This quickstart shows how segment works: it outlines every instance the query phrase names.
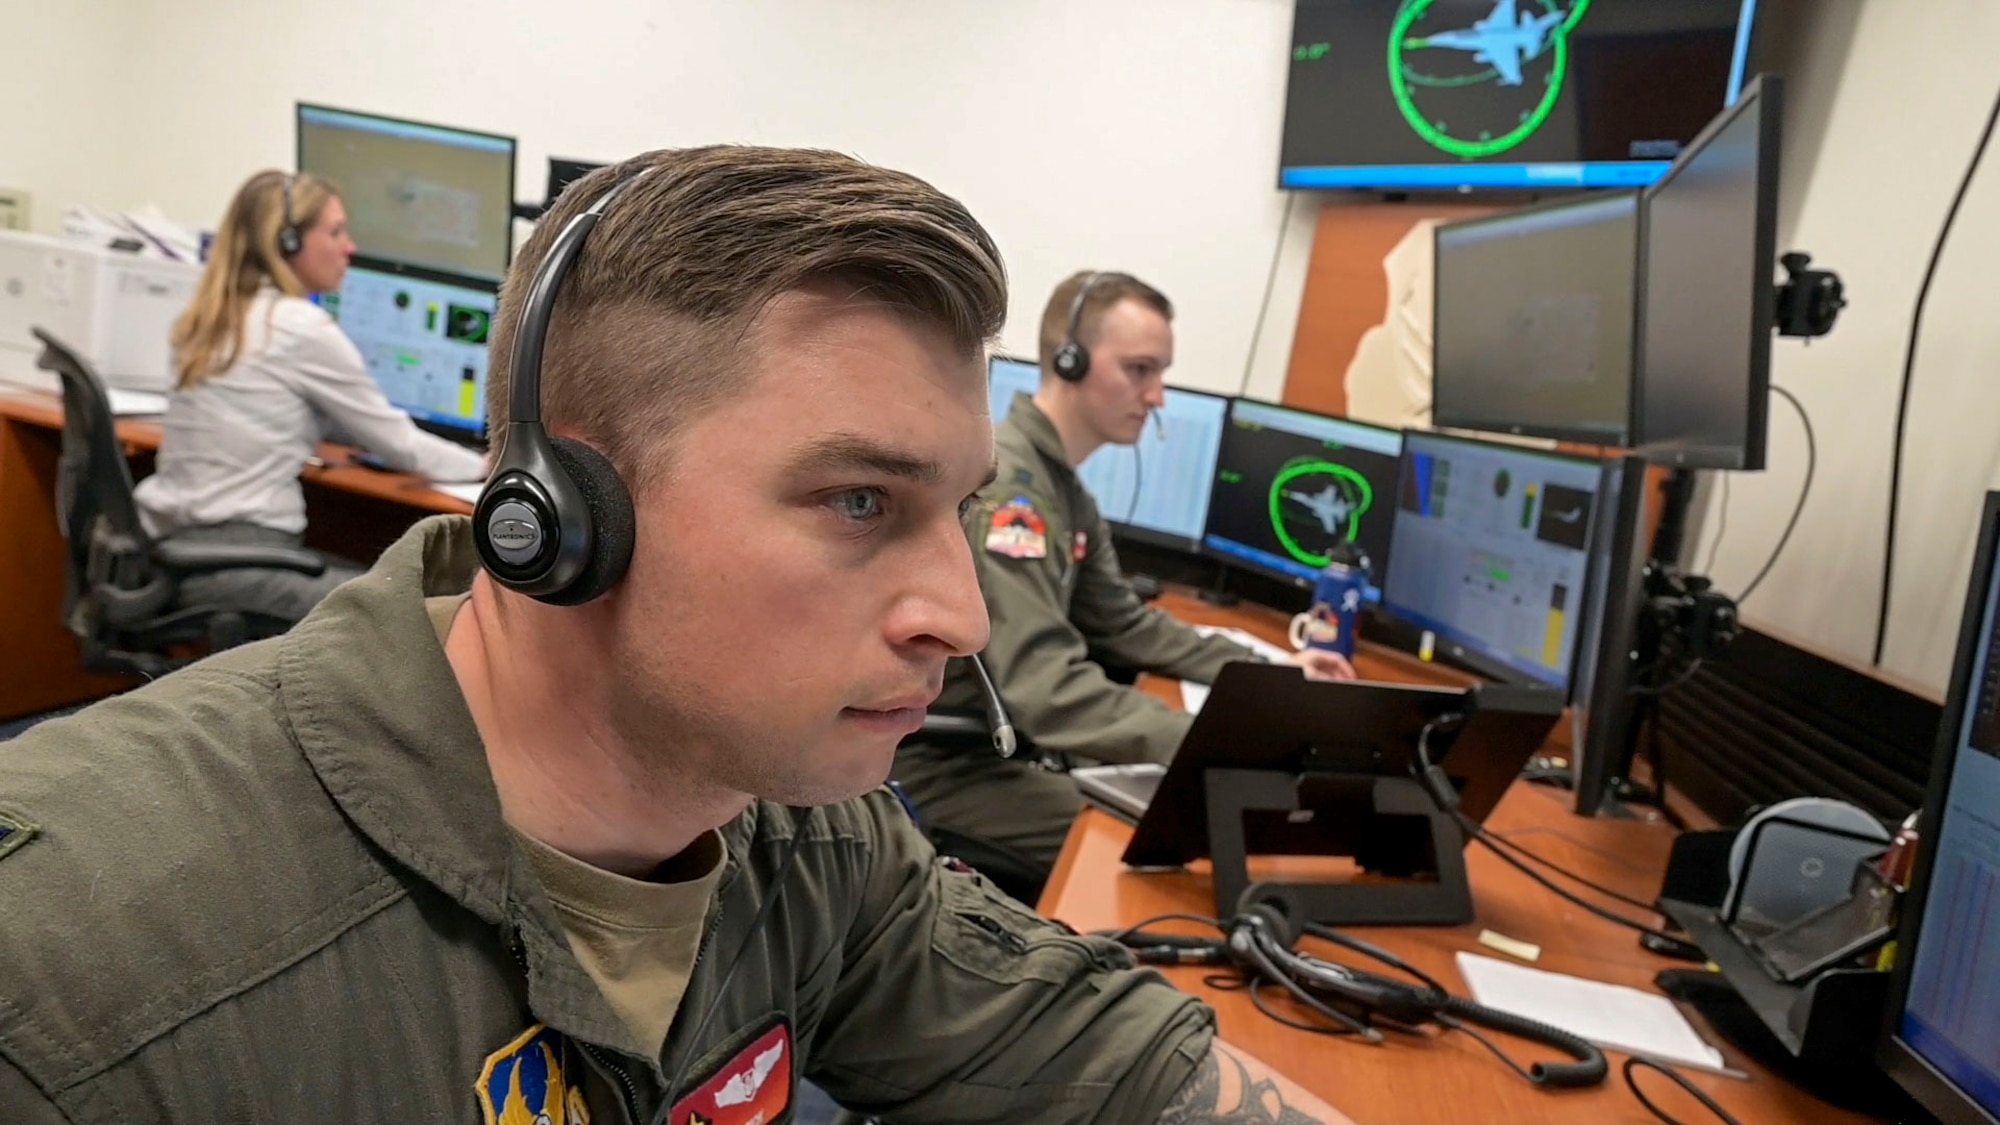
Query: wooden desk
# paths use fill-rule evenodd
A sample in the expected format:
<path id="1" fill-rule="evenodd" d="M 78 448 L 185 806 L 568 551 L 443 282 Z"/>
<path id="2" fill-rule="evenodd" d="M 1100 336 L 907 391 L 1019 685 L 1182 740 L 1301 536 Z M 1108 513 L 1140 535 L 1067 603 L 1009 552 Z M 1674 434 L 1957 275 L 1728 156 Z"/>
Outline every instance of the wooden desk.
<path id="1" fill-rule="evenodd" d="M 78 647 L 61 623 L 67 551 L 56 516 L 55 493 L 62 427 L 61 399 L 48 393 L 0 392 L 0 558 L 0 721 L 107 695 L 131 685 L 126 678 L 83 674 Z M 470 505 L 432 489 L 422 477 L 352 467 L 350 448 L 327 443 L 318 451 L 328 468 L 307 468 L 302 475 L 308 511 L 307 545 L 333 555 L 368 563 L 416 521 L 433 513 L 470 513 Z M 161 439 L 160 425 L 149 419 L 122 419 L 116 424 L 137 481 L 149 473 Z"/>
<path id="2" fill-rule="evenodd" d="M 1211 967 L 1165 969 L 1175 984 L 1201 996 L 1216 1009 L 1221 1033 L 1364 1125 L 1427 1123 L 1643 1125 L 1656 1122 L 1623 1086 L 1616 1053 L 1606 1084 L 1589 1090 L 1543 1092 L 1515 1075 L 1469 1038 L 1451 1033 L 1423 1041 L 1394 1035 L 1384 1047 L 1372 1047 L 1288 1029 L 1258 1012 L 1245 993 L 1205 986 Z M 1356 933 L 1393 951 L 1463 995 L 1468 991 L 1454 961 L 1458 950 L 1504 958 L 1475 940 L 1483 928 L 1538 944 L 1543 952 L 1535 967 L 1649 990 L 1655 972 L 1685 965 L 1643 951 L 1635 934 L 1587 914 L 1538 886 L 1475 845 L 1467 853 L 1477 920 L 1467 927 L 1365 928 Z M 1165 913 L 1212 914 L 1215 905 L 1205 862 L 1174 872 L 1128 872 L 1119 861 L 1132 829 L 1107 813 L 1087 807 L 1076 823 L 1040 904 L 1042 912 L 1082 930 L 1112 929 Z M 1570 870 L 1643 900 L 1656 892 L 1674 833 L 1664 822 L 1578 818 L 1567 792 L 1518 782 L 1488 820 L 1488 826 Z M 1745 1123 L 1794 1122 L 1841 1125 L 1869 1120 L 1828 1106 L 1765 1072 L 1694 1017 L 1695 1026 L 1752 1080 L 1683 1072 Z M 1170 592 L 1158 604 L 1191 622 L 1234 625 L 1275 640 L 1282 636 L 1283 616 L 1258 606 L 1222 609 Z M 1364 645 L 1356 666 L 1368 678 L 1437 683 L 1457 674 Z M 1657 1103 L 1686 1122 L 1709 1120 L 1703 1109 L 1662 1077 L 1642 1072 L 1640 1080 Z M 1518 1061 L 1556 1056 L 1548 1048 L 1489 1032 Z M 1315 954 L 1372 971 L 1391 972 L 1310 938 Z M 1175 682 L 1149 677 L 1141 686 L 1178 704 Z M 1270 875 L 1318 861 L 1272 860 Z M 1161 930 L 1201 934 L 1199 925 L 1168 923 Z"/>

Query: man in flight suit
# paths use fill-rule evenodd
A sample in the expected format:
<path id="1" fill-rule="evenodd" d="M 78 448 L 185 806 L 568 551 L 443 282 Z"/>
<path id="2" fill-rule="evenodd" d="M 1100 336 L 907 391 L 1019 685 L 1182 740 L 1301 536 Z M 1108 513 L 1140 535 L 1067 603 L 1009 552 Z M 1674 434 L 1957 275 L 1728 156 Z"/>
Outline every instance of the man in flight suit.
<path id="1" fill-rule="evenodd" d="M 488 569 L 530 540 L 519 517 L 493 517 L 483 558 L 465 517 L 425 520 L 284 637 L 226 652 L 6 744 L 0 763 L 0 1115 L 10 1125 L 96 1122 L 519 1121 L 735 1125 L 789 1118 L 798 1079 L 809 1078 L 849 1108 L 913 1123 L 1335 1121 L 1335 1112 L 1212 1037 L 1212 1013 L 1100 939 L 1080 937 L 1015 905 L 961 863 L 939 859 L 881 781 L 940 686 L 947 659 L 980 650 L 989 632 L 959 514 L 992 470 L 982 352 L 1005 312 L 1005 277 L 993 240 L 959 203 L 918 179 L 827 152 L 719 147 L 649 154 L 595 173 L 569 188 L 514 263 L 496 319 L 488 418 L 509 444 L 515 335 L 535 276 L 557 244 L 567 256 L 541 355 L 540 415 L 585 492 L 632 503 L 602 506 L 593 551 L 630 535 L 629 569 L 607 554 L 584 569 L 600 596 L 530 597 Z M 610 198 L 593 229 L 582 213 Z"/>
<path id="2" fill-rule="evenodd" d="M 1165 396 L 1165 373 L 1173 360 L 1172 305 L 1159 290 L 1125 273 L 1081 272 L 1056 286 L 1040 325 L 1041 383 L 1034 396 L 1018 395 L 995 433 L 999 475 L 980 495 L 965 524 L 993 628 L 985 658 L 1016 729 L 1034 749 L 1004 760 L 978 741 L 918 736 L 899 751 L 895 774 L 929 828 L 978 841 L 1023 870 L 1046 878 L 1081 803 L 1072 779 L 1043 765 L 1049 755 L 1070 755 L 1109 763 L 1168 762 L 1191 726 L 1192 717 L 1108 676 L 1098 660 L 1206 683 L 1229 661 L 1255 659 L 1248 649 L 1219 636 L 1205 638 L 1162 611 L 1144 604 L 1123 575 L 1106 521 L 1075 469 L 1103 445 L 1133 445 Z M 954 660 L 939 710 L 977 713 L 977 687 L 967 662 Z M 1353 678 L 1351 666 L 1339 655 L 1310 649 L 1295 658 L 1317 678 Z"/>

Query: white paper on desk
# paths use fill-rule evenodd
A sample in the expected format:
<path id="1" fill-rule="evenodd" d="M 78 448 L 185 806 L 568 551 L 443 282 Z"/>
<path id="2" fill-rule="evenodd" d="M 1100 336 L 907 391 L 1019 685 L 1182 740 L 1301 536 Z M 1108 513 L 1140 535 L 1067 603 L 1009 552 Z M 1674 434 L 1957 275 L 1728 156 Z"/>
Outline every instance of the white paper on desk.
<path id="1" fill-rule="evenodd" d="M 1199 714 L 1210 693 L 1210 686 L 1189 680 L 1181 680 L 1180 687 L 1183 709 L 1190 714 Z"/>
<path id="2" fill-rule="evenodd" d="M 453 483 L 439 483 L 433 482 L 431 486 L 433 490 L 446 494 L 469 504 L 476 504 L 485 482 Z"/>
<path id="3" fill-rule="evenodd" d="M 1725 1064 L 1721 1053 L 1703 1041 L 1671 999 L 1635 989 L 1522 966 L 1466 952 L 1457 953 L 1457 964 L 1475 999 L 1481 1004 L 1561 1028 L 1603 1047 L 1702 1068 L 1719 1069 Z"/>
<path id="4" fill-rule="evenodd" d="M 106 387 L 110 407 L 114 416 L 131 416 L 164 415 L 168 404 L 167 394 Z"/>
<path id="5" fill-rule="evenodd" d="M 1293 656 L 1293 651 L 1266 641 L 1238 628 L 1209 625 L 1197 625 L 1192 627 L 1198 635 L 1206 637 L 1220 635 L 1250 649 L 1264 659 L 1273 663 L 1289 663 Z"/>

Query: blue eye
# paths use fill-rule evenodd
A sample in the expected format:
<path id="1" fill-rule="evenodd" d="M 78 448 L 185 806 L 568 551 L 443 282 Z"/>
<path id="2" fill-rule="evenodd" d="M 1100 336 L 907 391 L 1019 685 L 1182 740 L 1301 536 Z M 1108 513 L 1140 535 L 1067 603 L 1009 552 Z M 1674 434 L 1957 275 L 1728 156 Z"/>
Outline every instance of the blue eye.
<path id="1" fill-rule="evenodd" d="M 866 488 L 844 490 L 832 496 L 829 502 L 839 515 L 846 519 L 858 522 L 865 522 L 882 516 L 884 498 L 878 490 Z"/>

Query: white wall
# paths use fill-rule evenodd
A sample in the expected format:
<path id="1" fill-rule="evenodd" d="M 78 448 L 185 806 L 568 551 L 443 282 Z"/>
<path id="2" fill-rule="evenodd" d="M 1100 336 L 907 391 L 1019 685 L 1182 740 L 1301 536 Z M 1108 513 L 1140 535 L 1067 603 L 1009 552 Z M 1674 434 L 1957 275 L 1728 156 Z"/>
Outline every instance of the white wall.
<path id="1" fill-rule="evenodd" d="M 1041 304 L 1056 281 L 1078 267 L 1128 269 L 1162 286 L 1180 309 L 1176 384 L 1237 390 L 1286 199 L 1274 189 L 1290 25 L 1290 0 L 573 0 L 355 0 L 334 6 L 275 0 L 122 0 L 141 48 L 124 52 L 121 108 L 131 115 L 129 166 L 114 170 L 80 166 L 34 184 L 40 197 L 81 195 L 126 206 L 149 200 L 187 223 L 213 224 L 233 187 L 252 170 L 293 160 L 293 102 L 304 100 L 506 133 L 521 138 L 520 198 L 540 198 L 547 155 L 610 160 L 650 147 L 729 141 L 827 146 L 920 174 L 962 198 L 995 234 L 1008 258 L 1015 294 L 1004 346 L 1031 353 Z M 1310 205 L 1300 202 L 1281 290 L 1266 325 L 1258 385 L 1274 397 L 1280 389 L 1311 231 Z"/>
<path id="2" fill-rule="evenodd" d="M 1774 346 L 1773 379 L 1798 394 L 1811 414 L 1820 447 L 1817 477 L 1797 533 L 1768 580 L 1743 609 L 1750 620 L 1769 623 L 1839 656 L 1865 661 L 1872 646 L 1897 385 L 1917 286 L 1933 239 L 2000 84 L 2000 62 L 1987 46 L 2000 36 L 2000 7 L 1989 0 L 1923 0 L 1923 19 L 1911 19 L 1908 5 L 1877 0 L 1815 0 L 1815 22 L 1793 67 L 1786 153 L 1785 248 L 1801 248 L 1844 275 L 1852 304 L 1831 336 L 1808 346 L 1780 339 Z M 2000 364 L 2000 318 L 1992 310 L 1990 264 L 2000 252 L 2000 152 L 1994 152 L 1968 197 L 1932 293 L 1913 396 L 1893 610 L 1885 668 L 1941 690 L 1948 676 L 1983 491 L 2000 483 L 2000 402 L 1993 373 Z M 1805 462 L 1802 430 L 1789 406 L 1773 400 L 1769 472 L 1735 475 L 1715 575 L 1723 589 L 1740 588 L 1767 558 L 1797 497 Z M 1713 496 L 1695 559 L 1707 559 L 1717 522 Z"/>
<path id="3" fill-rule="evenodd" d="M 32 196 L 32 228 L 50 233 L 60 228 L 61 208 L 74 202 L 97 202 L 129 175 L 126 112 L 131 100 L 129 89 L 116 79 L 131 52 L 131 0 L 0 0 L 0 135 L 0 186 L 28 190 Z"/>
<path id="4" fill-rule="evenodd" d="M 157 204 L 186 222 L 213 223 L 231 189 L 253 169 L 292 162 L 292 103 L 300 99 L 499 131 L 522 138 L 521 197 L 538 196 L 547 154 L 607 160 L 649 147 L 725 140 L 830 146 L 921 174 L 965 199 L 1002 242 L 1016 286 L 1004 347 L 1029 353 L 1045 292 L 1072 268 L 1128 268 L 1162 285 L 1181 309 L 1176 383 L 1222 390 L 1238 388 L 1287 199 L 1273 189 L 1291 0 L 356 0 L 334 7 L 284 0 L 0 0 L 0 102 L 16 108 L 0 127 L 0 183 L 34 191 L 37 226 L 52 228 L 64 203 Z M 1820 434 L 1821 468 L 1799 534 L 1745 612 L 1836 654 L 1865 659 L 1871 637 L 1895 388 L 1911 303 L 1926 251 L 1999 79 L 2000 6 L 1989 0 L 1923 0 L 1924 20 L 1885 0 L 1807 0 L 1814 19 L 1792 65 L 1783 241 L 1844 272 L 1854 304 L 1832 337 L 1811 346 L 1779 341 L 1774 375 L 1805 400 Z M 1975 184 L 1933 299 L 1914 407 L 1890 669 L 1941 685 L 1956 631 L 1978 497 L 2000 468 L 2000 438 L 1987 371 L 2000 351 L 2000 319 L 1986 309 L 1983 265 L 2000 243 L 2000 169 Z M 1771 471 L 1737 477 L 1714 572 L 1724 588 L 1741 587 L 1768 554 L 1797 494 L 1804 452 L 1796 420 L 1774 404 Z M 1248 389 L 1280 395 L 1313 228 L 1314 199 L 1297 197 Z M 1711 502 L 1695 558 L 1706 558 L 1718 521 Z"/>

